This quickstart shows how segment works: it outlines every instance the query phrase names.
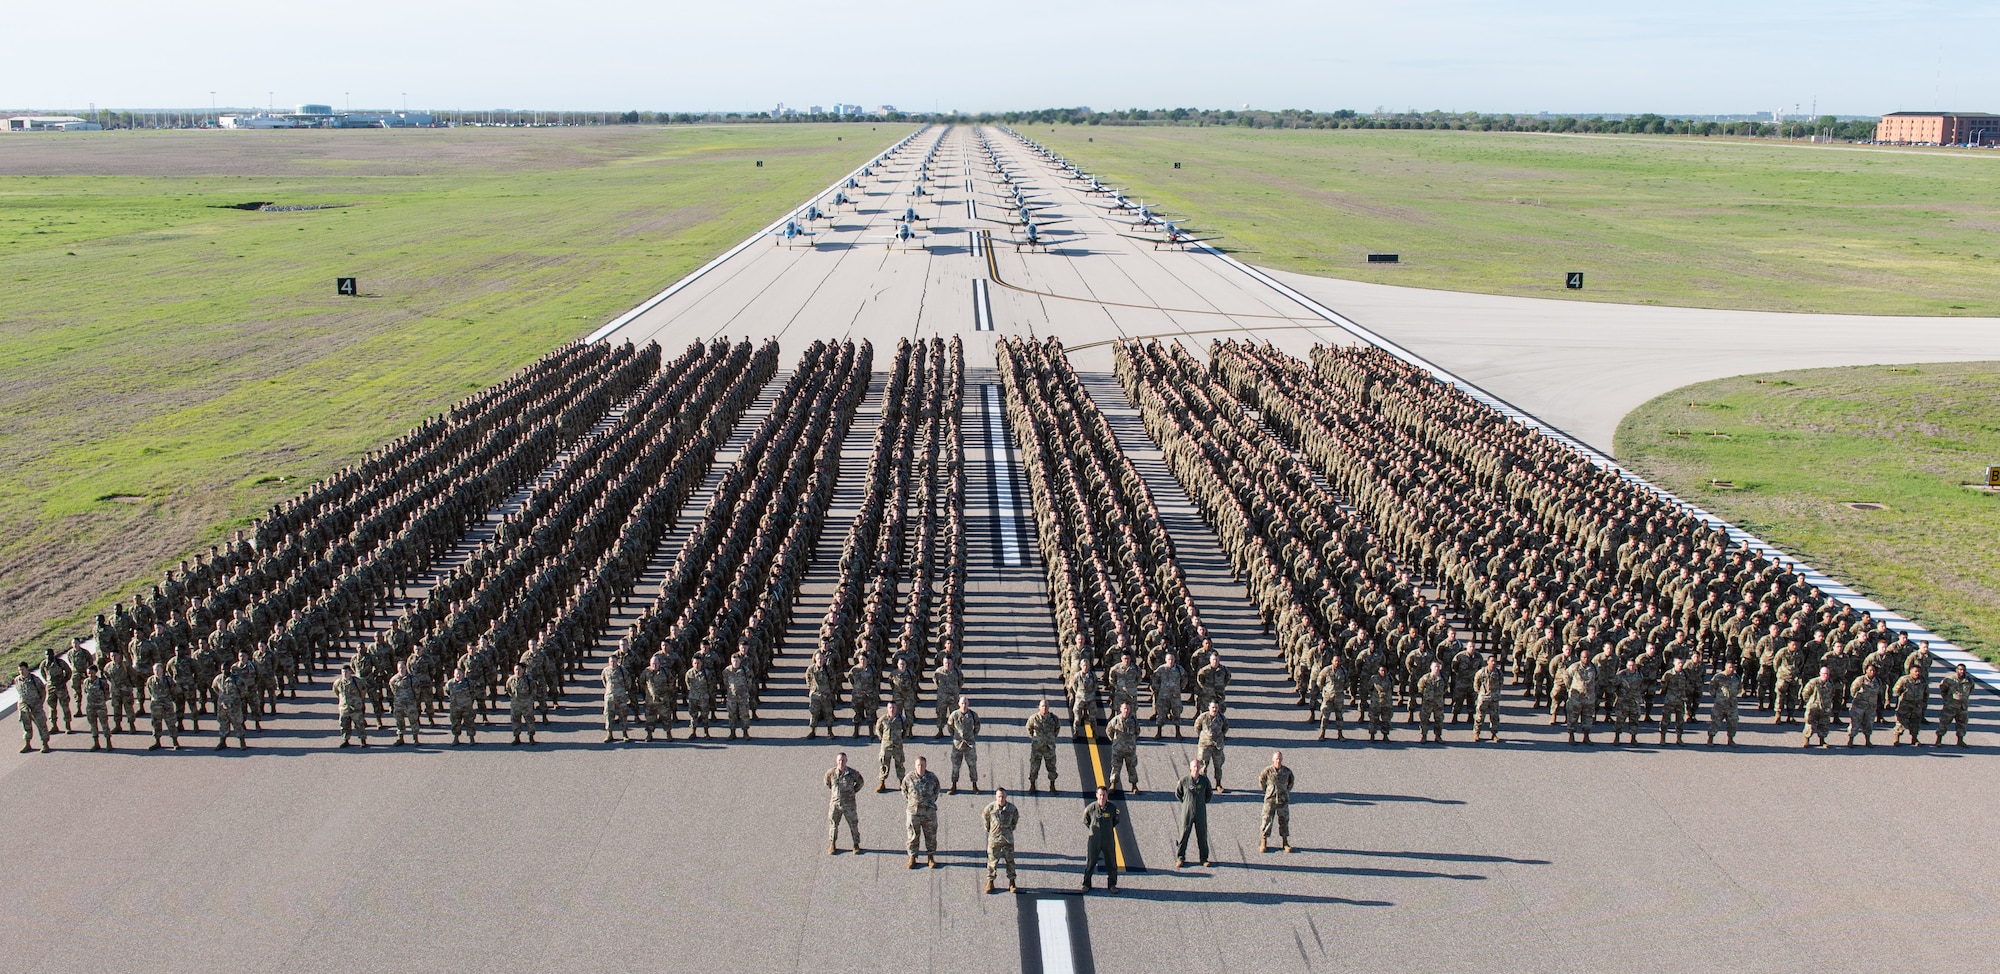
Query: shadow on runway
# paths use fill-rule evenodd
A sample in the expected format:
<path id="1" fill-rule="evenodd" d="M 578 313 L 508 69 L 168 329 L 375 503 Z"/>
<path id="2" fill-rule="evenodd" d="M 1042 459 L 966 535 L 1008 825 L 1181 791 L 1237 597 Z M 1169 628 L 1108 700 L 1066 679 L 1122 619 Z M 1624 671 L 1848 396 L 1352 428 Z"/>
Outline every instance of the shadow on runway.
<path id="1" fill-rule="evenodd" d="M 1552 861 L 1540 859 L 1519 859 L 1510 857 L 1490 855 L 1416 852 L 1403 851 L 1399 852 L 1341 849 L 1322 849 L 1298 847 L 1301 852 L 1318 852 L 1339 855 L 1386 858 L 1412 859 L 1454 862 L 1504 863 L 1526 865 L 1552 865 Z"/>
<path id="2" fill-rule="evenodd" d="M 1395 903 L 1385 900 L 1362 900 L 1343 897 L 1306 894 L 1243 892 L 1234 891 L 1222 892 L 1182 889 L 1162 889 L 1147 887 L 1134 887 L 1129 885 L 1121 887 L 1120 898 L 1171 903 L 1193 903 L 1224 902 L 1254 905 L 1315 904 L 1367 907 L 1393 907 Z M 1080 890 L 1073 888 L 1056 891 L 1066 895 L 1080 895 Z"/>

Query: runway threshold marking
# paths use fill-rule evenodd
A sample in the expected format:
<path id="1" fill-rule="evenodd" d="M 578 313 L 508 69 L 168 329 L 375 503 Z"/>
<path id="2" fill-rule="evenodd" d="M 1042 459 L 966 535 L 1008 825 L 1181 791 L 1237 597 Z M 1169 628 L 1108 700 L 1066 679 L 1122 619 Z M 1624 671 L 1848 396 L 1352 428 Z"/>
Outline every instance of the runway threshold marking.
<path id="1" fill-rule="evenodd" d="M 974 322 L 976 331 L 990 332 L 995 330 L 991 313 L 987 280 L 982 279 L 974 279 L 973 286 Z"/>
<path id="2" fill-rule="evenodd" d="M 1002 567 L 1019 567 L 1022 563 L 1022 550 L 1019 515 L 1014 485 L 1014 460 L 1008 443 L 1000 385 L 986 382 L 983 387 L 987 436 L 987 456 L 991 481 Z"/>

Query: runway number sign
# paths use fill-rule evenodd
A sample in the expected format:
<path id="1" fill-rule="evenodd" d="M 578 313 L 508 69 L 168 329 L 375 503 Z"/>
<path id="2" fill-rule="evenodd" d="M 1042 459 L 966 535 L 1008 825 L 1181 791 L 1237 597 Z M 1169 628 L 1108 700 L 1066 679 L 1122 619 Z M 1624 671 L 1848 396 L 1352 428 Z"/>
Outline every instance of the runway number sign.
<path id="1" fill-rule="evenodd" d="M 2000 466 L 1987 466 L 1987 487 L 2000 488 Z"/>
<path id="2" fill-rule="evenodd" d="M 1583 288 L 1584 275 L 1583 272 L 1568 272 L 1566 278 L 1566 288 L 1574 290 Z"/>
<path id="3" fill-rule="evenodd" d="M 358 290 L 357 279 L 353 277 L 338 277 L 337 282 L 337 294 L 344 296 L 358 296 Z"/>

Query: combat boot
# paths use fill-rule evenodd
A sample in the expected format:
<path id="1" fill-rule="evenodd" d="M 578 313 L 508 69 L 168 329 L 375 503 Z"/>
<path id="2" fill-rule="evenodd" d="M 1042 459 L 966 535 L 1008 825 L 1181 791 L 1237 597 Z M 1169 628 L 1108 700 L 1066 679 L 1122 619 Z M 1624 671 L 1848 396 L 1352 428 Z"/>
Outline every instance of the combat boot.
<path id="1" fill-rule="evenodd" d="M 916 855 L 913 853 L 908 856 L 907 868 L 913 870 L 918 868 Z"/>
<path id="2" fill-rule="evenodd" d="M 886 786 L 886 777 L 878 778 L 878 786 L 876 790 L 877 793 L 883 793 L 887 791 Z"/>
<path id="3" fill-rule="evenodd" d="M 996 892 L 995 879 L 990 875 L 986 880 L 985 893 L 991 894 Z"/>
<path id="4" fill-rule="evenodd" d="M 1282 847 L 1284 852 L 1289 854 L 1295 852 L 1294 848 L 1290 845 L 1288 836 L 1283 839 L 1283 845 Z"/>
<path id="5" fill-rule="evenodd" d="M 1319 731 L 1316 739 L 1323 742 L 1326 738 L 1326 733 L 1323 726 Z"/>
<path id="6" fill-rule="evenodd" d="M 934 869 L 940 868 L 934 853 L 933 853 L 928 856 L 928 862 L 929 868 Z"/>
<path id="7" fill-rule="evenodd" d="M 1009 883 L 1009 889 L 1010 893 L 1018 895 L 1021 891 L 1016 880 L 1013 876 L 1010 876 Z"/>
<path id="8" fill-rule="evenodd" d="M 837 854 L 837 842 L 830 841 L 828 849 L 828 854 L 833 855 Z"/>

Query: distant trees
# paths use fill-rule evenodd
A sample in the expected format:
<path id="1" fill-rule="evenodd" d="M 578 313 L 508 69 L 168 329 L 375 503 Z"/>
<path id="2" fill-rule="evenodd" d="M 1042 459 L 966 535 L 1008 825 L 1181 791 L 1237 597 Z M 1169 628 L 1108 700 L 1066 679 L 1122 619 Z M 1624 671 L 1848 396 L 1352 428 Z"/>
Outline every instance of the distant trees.
<path id="1" fill-rule="evenodd" d="M 1258 110 L 1178 108 L 1097 110 L 1086 108 L 1058 108 L 981 114 L 964 118 L 981 123 L 1103 125 L 1225 125 L 1265 129 L 1424 129 L 1478 131 L 1806 138 L 1815 134 L 1848 141 L 1873 138 L 1874 120 L 1842 120 L 1827 115 L 1813 120 L 1788 120 L 1781 125 L 1766 121 L 1659 115 L 1655 113 L 1616 116 L 1530 115 L 1442 112 L 1358 112 L 1349 108 L 1324 113 L 1306 109 Z"/>

